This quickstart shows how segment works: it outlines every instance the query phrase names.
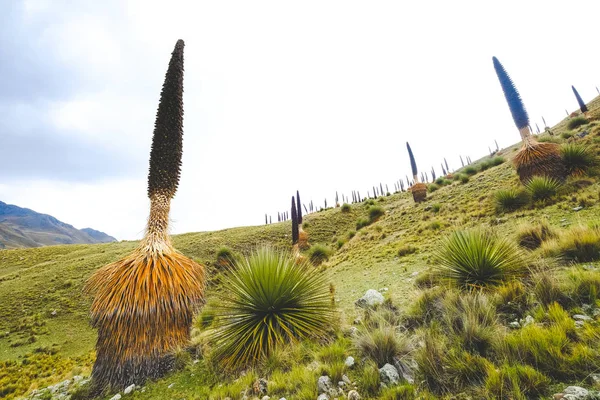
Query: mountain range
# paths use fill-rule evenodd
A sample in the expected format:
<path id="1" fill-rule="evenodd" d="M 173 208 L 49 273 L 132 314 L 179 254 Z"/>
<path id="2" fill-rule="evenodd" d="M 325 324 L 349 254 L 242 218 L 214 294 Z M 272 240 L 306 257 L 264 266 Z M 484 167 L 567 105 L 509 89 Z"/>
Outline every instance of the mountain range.
<path id="1" fill-rule="evenodd" d="M 0 201 L 0 249 L 31 247 L 37 247 L 62 244 L 89 244 L 115 242 L 115 238 L 104 233 L 90 228 L 85 228 L 80 230 L 49 215 L 40 213 L 33 210 L 12 205 Z"/>

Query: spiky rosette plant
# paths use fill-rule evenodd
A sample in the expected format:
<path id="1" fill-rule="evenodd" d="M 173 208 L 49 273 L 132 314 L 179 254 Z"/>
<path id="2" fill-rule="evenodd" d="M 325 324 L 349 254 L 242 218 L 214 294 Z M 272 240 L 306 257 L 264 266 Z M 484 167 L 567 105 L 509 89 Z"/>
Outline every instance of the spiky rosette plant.
<path id="1" fill-rule="evenodd" d="M 585 103 L 574 86 L 572 86 L 572 90 L 575 96 L 578 103 L 580 109 L 582 113 L 587 113 L 588 111 L 588 109 Z"/>
<path id="2" fill-rule="evenodd" d="M 562 181 L 566 178 L 565 168 L 560 155 L 560 148 L 557 144 L 548 142 L 541 143 L 537 142 L 531 134 L 529 126 L 529 117 L 522 100 L 514 84 L 502 65 L 495 56 L 493 62 L 495 70 L 499 80 L 515 124 L 519 131 L 522 139 L 523 146 L 513 159 L 514 164 L 521 181 L 526 182 L 534 176 L 548 176 Z"/>
<path id="3" fill-rule="evenodd" d="M 262 360 L 278 348 L 307 337 L 323 337 L 330 328 L 334 313 L 330 299 L 329 287 L 325 275 L 317 272 L 305 261 L 299 262 L 288 254 L 284 254 L 268 248 L 258 250 L 244 260 L 236 263 L 235 267 L 230 270 L 223 281 L 223 290 L 216 294 L 219 300 L 215 309 L 215 330 L 211 336 L 215 346 L 215 357 L 226 370 L 246 368 Z"/>
<path id="4" fill-rule="evenodd" d="M 163 86 L 156 119 L 150 159 L 150 168 L 148 180 L 148 193 L 151 204 L 146 233 L 138 248 L 130 255 L 97 271 L 86 282 L 85 291 L 93 296 L 91 311 L 91 323 L 98 331 L 95 362 L 92 373 L 93 389 L 98 392 L 108 388 L 121 389 L 131 384 L 141 384 L 147 379 L 161 376 L 171 367 L 173 360 L 173 351 L 188 342 L 193 314 L 204 298 L 205 275 L 203 267 L 174 249 L 168 233 L 170 203 L 177 189 L 180 173 L 182 150 L 183 118 L 183 56 L 184 42 L 179 39 L 173 51 Z"/>
<path id="5" fill-rule="evenodd" d="M 423 183 L 419 182 L 418 171 L 415 159 L 409 143 L 407 141 L 406 145 L 410 160 L 413 177 L 414 184 L 410 188 L 413 198 L 413 200 L 417 203 L 425 201 L 427 194 L 427 185 Z"/>

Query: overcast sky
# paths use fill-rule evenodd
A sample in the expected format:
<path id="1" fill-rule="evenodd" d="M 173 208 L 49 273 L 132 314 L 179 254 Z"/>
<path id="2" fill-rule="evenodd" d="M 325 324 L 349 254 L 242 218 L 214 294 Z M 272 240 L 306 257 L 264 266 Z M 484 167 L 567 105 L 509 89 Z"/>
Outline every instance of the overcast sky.
<path id="1" fill-rule="evenodd" d="M 363 193 L 380 182 L 390 186 L 411 171 L 404 143 L 409 140 L 420 170 L 439 169 L 444 156 L 452 168 L 460 167 L 459 154 L 475 159 L 485 155 L 496 139 L 502 148 L 520 140 L 493 69 L 492 55 L 499 58 L 518 87 L 535 127 L 543 115 L 550 126 L 578 107 L 570 87 L 574 84 L 586 102 L 597 96 L 596 86 L 600 86 L 600 55 L 595 46 L 600 8 L 599 1 L 482 1 L 233 1 L 114 1 L 0 0 L 0 200 L 52 215 L 79 228 L 93 227 L 121 239 L 141 238 L 148 212 L 146 183 L 151 136 L 160 91 L 171 52 L 177 39 L 185 39 L 184 149 L 182 179 L 172 207 L 172 233 L 211 230 L 264 223 L 264 214 L 287 210 L 297 188 L 304 202 L 332 203 L 336 191 L 349 195 L 353 189 Z"/>

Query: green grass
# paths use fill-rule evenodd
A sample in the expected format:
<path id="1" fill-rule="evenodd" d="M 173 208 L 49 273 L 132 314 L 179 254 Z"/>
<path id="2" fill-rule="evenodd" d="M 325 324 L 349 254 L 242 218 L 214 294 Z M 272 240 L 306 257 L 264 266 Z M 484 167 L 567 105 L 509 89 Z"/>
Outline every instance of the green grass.
<path id="1" fill-rule="evenodd" d="M 544 176 L 535 176 L 528 181 L 525 185 L 526 189 L 530 195 L 533 201 L 542 202 L 549 200 L 557 194 L 562 184 L 556 179 Z"/>

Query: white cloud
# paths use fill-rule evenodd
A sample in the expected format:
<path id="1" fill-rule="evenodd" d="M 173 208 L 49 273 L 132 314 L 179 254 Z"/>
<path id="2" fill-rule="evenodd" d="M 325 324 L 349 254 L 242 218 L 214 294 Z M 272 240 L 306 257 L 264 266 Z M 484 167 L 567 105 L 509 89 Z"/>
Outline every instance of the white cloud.
<path id="1" fill-rule="evenodd" d="M 72 63 L 90 80 L 73 97 L 48 107 L 52 123 L 64 129 L 64 135 L 79 135 L 107 146 L 124 148 L 140 159 L 147 157 L 160 87 L 175 40 L 186 39 L 184 166 L 181 185 L 173 206 L 174 232 L 194 231 L 262 223 L 266 211 L 273 215 L 289 208 L 290 197 L 299 189 L 304 200 L 321 204 L 326 196 L 331 204 L 336 190 L 349 195 L 354 188 L 364 193 L 380 181 L 390 186 L 410 170 L 404 142 L 410 141 L 421 170 L 429 171 L 446 157 L 452 168 L 461 165 L 458 156 L 483 157 L 496 138 L 502 147 L 519 140 L 492 66 L 491 56 L 498 56 L 521 92 L 533 124 L 540 123 L 542 114 L 551 125 L 564 117 L 564 109 L 574 110 L 577 106 L 569 85 L 574 84 L 587 101 L 596 95 L 600 57 L 585 39 L 593 36 L 600 4 L 589 0 L 570 8 L 559 2 L 509 1 L 495 4 L 476 2 L 398 2 L 312 1 L 296 3 L 274 1 L 188 2 L 153 2 L 137 0 L 103 7 L 92 1 L 83 6 L 46 9 L 49 20 L 57 13 L 65 22 L 51 28 L 44 40 L 65 62 Z M 43 209 L 70 223 L 82 223 L 126 239 L 139 236 L 141 215 L 145 215 L 145 175 L 139 174 L 123 189 L 121 181 L 74 187 L 35 182 L 5 188 L 0 196 L 8 194 L 27 205 L 50 190 L 58 200 Z M 96 220 L 91 204 L 112 185 L 125 190 L 128 196 L 101 196 L 105 208 L 126 213 L 120 218 L 108 217 Z M 75 192 L 82 201 L 60 208 Z M 126 216 L 135 209 L 135 220 Z"/>

